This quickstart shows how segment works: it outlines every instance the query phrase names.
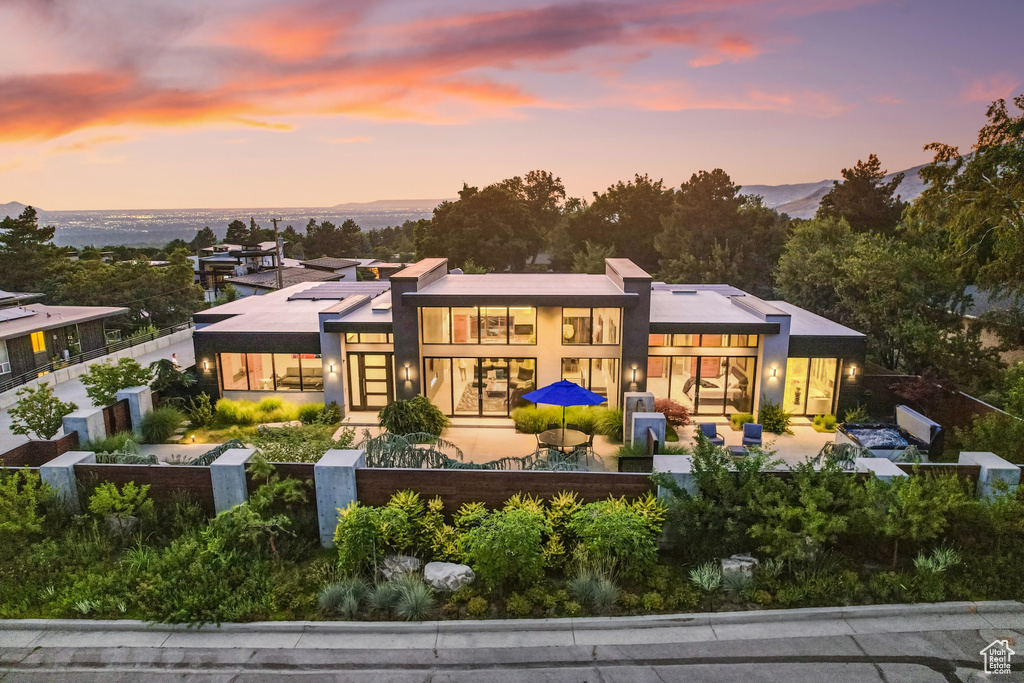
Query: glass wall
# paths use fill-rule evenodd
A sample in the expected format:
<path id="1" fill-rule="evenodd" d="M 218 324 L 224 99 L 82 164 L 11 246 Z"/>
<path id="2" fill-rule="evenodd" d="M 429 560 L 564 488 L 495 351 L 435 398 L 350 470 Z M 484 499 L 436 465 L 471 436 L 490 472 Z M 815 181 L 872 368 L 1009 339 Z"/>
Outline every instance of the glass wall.
<path id="1" fill-rule="evenodd" d="M 648 356 L 648 390 L 658 397 L 668 397 L 686 407 L 696 414 L 708 414 L 719 415 L 752 411 L 756 374 L 756 357 L 704 356 Z"/>
<path id="2" fill-rule="evenodd" d="M 563 308 L 562 327 L 562 340 L 564 345 L 613 345 L 619 343 L 620 335 L 621 313 L 620 309 L 614 308 Z"/>
<path id="3" fill-rule="evenodd" d="M 421 307 L 422 340 L 424 344 L 536 344 L 536 309 L 532 307 Z"/>
<path id="4" fill-rule="evenodd" d="M 831 414 L 833 410 L 837 380 L 837 370 L 841 366 L 837 358 L 790 358 L 787 363 L 784 408 L 792 414 L 805 415 Z"/>
<path id="5" fill-rule="evenodd" d="M 7 374 L 12 372 L 8 352 L 6 340 L 0 340 L 0 374 Z"/>
<path id="6" fill-rule="evenodd" d="M 216 358 L 220 369 L 222 389 L 226 391 L 323 391 L 322 358 L 317 354 L 269 354 L 219 353 Z"/>
<path id="7" fill-rule="evenodd" d="M 428 358 L 424 359 L 425 394 L 444 414 L 459 416 L 507 416 L 512 408 L 527 404 L 522 395 L 536 389 L 536 360 L 532 358 Z"/>
<path id="8" fill-rule="evenodd" d="M 608 401 L 608 407 L 615 408 L 618 404 L 620 378 L 619 373 L 619 359 L 595 358 L 562 358 L 562 379 L 571 381 L 593 392 L 605 397 Z"/>
<path id="9" fill-rule="evenodd" d="M 393 344 L 393 333 L 388 333 L 349 332 L 346 335 L 346 342 L 353 344 Z"/>
<path id="10" fill-rule="evenodd" d="M 649 339 L 649 346 L 654 347 L 716 347 L 739 348 L 757 348 L 759 340 L 758 335 L 736 334 L 729 335 L 721 334 L 650 334 Z"/>

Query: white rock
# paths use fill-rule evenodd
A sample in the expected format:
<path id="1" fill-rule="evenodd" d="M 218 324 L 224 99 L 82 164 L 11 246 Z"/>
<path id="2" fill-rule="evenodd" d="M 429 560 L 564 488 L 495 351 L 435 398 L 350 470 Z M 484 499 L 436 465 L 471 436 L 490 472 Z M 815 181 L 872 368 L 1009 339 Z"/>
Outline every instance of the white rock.
<path id="1" fill-rule="evenodd" d="M 728 558 L 721 560 L 721 571 L 723 576 L 733 573 L 739 573 L 748 575 L 752 575 L 754 569 L 758 564 L 758 560 L 749 555 L 735 554 Z"/>
<path id="2" fill-rule="evenodd" d="M 389 580 L 400 575 L 415 572 L 420 568 L 421 563 L 418 558 L 405 555 L 393 555 L 385 558 L 383 565 L 382 572 L 385 578 Z"/>
<path id="3" fill-rule="evenodd" d="M 424 578 L 427 584 L 437 590 L 456 591 L 474 581 L 475 575 L 471 568 L 466 565 L 443 562 L 429 562 L 424 569 Z"/>
<path id="4" fill-rule="evenodd" d="M 114 513 L 110 513 L 106 515 L 106 521 L 110 535 L 119 535 L 126 536 L 134 532 L 138 525 L 139 519 L 134 516 L 125 515 Z"/>

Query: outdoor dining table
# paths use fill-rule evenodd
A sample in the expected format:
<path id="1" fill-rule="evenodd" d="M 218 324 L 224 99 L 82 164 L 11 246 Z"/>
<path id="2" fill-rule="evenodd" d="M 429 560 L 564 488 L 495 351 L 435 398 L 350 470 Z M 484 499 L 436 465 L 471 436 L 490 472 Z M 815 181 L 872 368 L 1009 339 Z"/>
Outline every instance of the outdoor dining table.
<path id="1" fill-rule="evenodd" d="M 588 435 L 579 430 L 558 428 L 545 431 L 538 436 L 540 441 L 543 445 L 561 450 L 568 449 L 574 449 L 587 444 L 589 439 Z"/>

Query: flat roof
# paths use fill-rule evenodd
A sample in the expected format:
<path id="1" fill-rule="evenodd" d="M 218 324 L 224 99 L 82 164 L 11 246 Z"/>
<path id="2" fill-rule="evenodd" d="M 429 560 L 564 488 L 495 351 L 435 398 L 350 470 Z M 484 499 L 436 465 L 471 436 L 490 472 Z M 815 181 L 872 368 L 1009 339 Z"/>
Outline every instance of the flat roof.
<path id="1" fill-rule="evenodd" d="M 359 260 L 348 258 L 322 257 L 314 259 L 301 261 L 301 265 L 313 268 L 323 268 L 336 269 L 347 268 L 359 265 Z"/>
<path id="2" fill-rule="evenodd" d="M 282 267 L 282 279 L 285 287 L 306 282 L 320 282 L 340 280 L 344 275 L 327 271 L 294 267 Z M 277 289 L 277 271 L 272 269 L 252 274 L 225 278 L 225 282 L 267 289 Z"/>
<path id="3" fill-rule="evenodd" d="M 829 337 L 853 337 L 862 338 L 866 335 L 845 326 L 784 301 L 770 301 L 769 304 L 791 315 L 791 326 L 790 333 L 791 337 L 798 336 Z"/>
<path id="4" fill-rule="evenodd" d="M 652 287 L 651 300 L 651 332 L 656 333 L 676 332 L 681 333 L 703 332 L 714 333 L 778 333 L 779 323 L 770 322 L 746 309 L 733 303 L 732 297 L 747 298 L 744 294 L 737 295 L 727 290 L 724 294 L 722 289 L 687 285 L 674 286 L 670 287 Z"/>
<path id="5" fill-rule="evenodd" d="M 389 290 L 377 296 L 362 302 L 359 306 L 342 312 L 336 317 L 330 317 L 324 321 L 324 332 L 371 331 L 391 330 L 392 326 L 391 292 Z"/>
<path id="6" fill-rule="evenodd" d="M 311 283 L 302 283 L 260 295 L 245 297 L 198 313 L 193 316 L 198 324 L 207 319 L 216 321 L 196 330 L 195 334 L 202 334 L 207 332 L 226 333 L 274 333 L 319 332 L 318 313 L 336 304 L 338 300 L 320 299 L 299 299 L 289 300 L 291 296 L 317 285 Z"/>
<path id="7" fill-rule="evenodd" d="M 53 329 L 69 325 L 110 317 L 128 312 L 128 308 L 118 307 L 71 306 L 51 306 L 40 304 L 28 304 L 20 307 L 3 309 L 8 313 L 21 310 L 29 314 L 24 316 L 0 322 L 0 339 L 7 339 L 22 336 L 36 331 Z"/>

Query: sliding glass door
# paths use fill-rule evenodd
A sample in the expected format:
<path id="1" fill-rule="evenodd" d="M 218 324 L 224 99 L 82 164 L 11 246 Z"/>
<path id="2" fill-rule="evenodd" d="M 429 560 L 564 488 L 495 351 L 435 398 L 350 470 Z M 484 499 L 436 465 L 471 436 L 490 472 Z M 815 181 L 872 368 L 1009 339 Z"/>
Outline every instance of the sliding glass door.
<path id="1" fill-rule="evenodd" d="M 425 396 L 447 415 L 460 416 L 507 416 L 512 408 L 527 403 L 520 397 L 536 388 L 536 358 L 479 358 L 424 358 Z"/>
<path id="2" fill-rule="evenodd" d="M 648 367 L 648 389 L 658 397 L 667 397 L 688 408 L 693 414 L 718 415 L 752 411 L 755 382 L 756 358 L 743 356 L 649 356 Z"/>

